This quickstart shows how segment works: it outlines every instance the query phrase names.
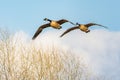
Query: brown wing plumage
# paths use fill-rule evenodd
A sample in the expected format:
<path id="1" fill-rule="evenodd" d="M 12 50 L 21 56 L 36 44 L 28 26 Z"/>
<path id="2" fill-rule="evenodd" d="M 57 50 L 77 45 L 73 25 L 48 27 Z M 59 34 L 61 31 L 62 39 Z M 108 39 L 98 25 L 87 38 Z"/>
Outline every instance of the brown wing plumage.
<path id="1" fill-rule="evenodd" d="M 32 38 L 33 40 L 41 33 L 43 29 L 50 26 L 49 22 L 48 24 L 45 24 L 39 27 Z"/>
<path id="2" fill-rule="evenodd" d="M 74 23 L 65 19 L 60 19 L 62 20 L 58 20 L 57 23 L 61 24 L 60 25 L 66 22 L 70 22 L 71 24 L 76 25 Z"/>
<path id="3" fill-rule="evenodd" d="M 107 27 L 99 24 L 93 23 L 87 23 L 89 24 L 84 25 L 88 27 L 96 25 L 99 26 L 106 28 L 109 28 Z"/>
<path id="4" fill-rule="evenodd" d="M 77 27 L 73 27 L 66 30 L 60 37 L 64 36 L 64 35 L 73 30 L 78 29 L 79 29 L 79 26 L 75 26 Z"/>

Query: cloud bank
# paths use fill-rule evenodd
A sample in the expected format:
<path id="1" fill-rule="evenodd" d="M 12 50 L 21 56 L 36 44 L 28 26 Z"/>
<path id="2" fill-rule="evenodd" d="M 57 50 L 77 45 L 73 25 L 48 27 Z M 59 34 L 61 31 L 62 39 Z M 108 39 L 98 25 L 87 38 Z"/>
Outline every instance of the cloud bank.
<path id="1" fill-rule="evenodd" d="M 69 34 L 69 35 L 64 36 L 65 39 L 63 39 L 65 44 L 71 47 L 72 50 L 77 51 L 78 54 L 81 55 L 85 55 L 86 59 L 88 62 L 89 66 L 93 68 L 93 70 L 96 74 L 103 75 L 106 77 L 111 79 L 112 77 L 115 80 L 119 80 L 120 78 L 119 76 L 120 72 L 120 48 L 119 50 L 120 46 L 120 32 L 112 32 L 104 30 L 94 30 L 89 33 L 90 34 L 85 34 L 81 32 L 77 31 Z"/>
<path id="2" fill-rule="evenodd" d="M 42 45 L 38 45 L 42 43 L 43 45 L 41 46 L 45 48 L 47 46 L 56 45 L 61 48 L 64 49 L 66 49 L 75 53 L 75 55 L 82 57 L 84 57 L 83 58 L 85 62 L 91 70 L 93 74 L 93 75 L 98 76 L 103 76 L 108 80 L 120 80 L 120 75 L 119 77 L 120 71 L 120 32 L 115 32 L 104 30 L 93 30 L 89 33 L 87 34 L 77 30 L 72 32 L 71 32 L 67 34 L 61 38 L 59 37 L 60 35 L 63 31 L 47 31 L 43 33 L 42 33 L 33 41 L 32 41 L 30 36 L 27 36 L 27 34 L 23 32 L 22 31 L 22 36 L 20 31 L 20 33 L 16 33 L 15 36 L 20 37 L 20 39 L 24 39 L 21 41 L 25 42 L 29 42 L 28 41 L 33 43 L 37 46 L 35 47 L 39 47 Z M 26 38 L 28 39 L 25 39 Z"/>
<path id="3" fill-rule="evenodd" d="M 87 34 L 77 30 L 72 32 L 71 32 L 68 34 L 67 34 L 61 38 L 59 37 L 62 32 L 51 32 L 49 31 L 45 33 L 39 35 L 35 42 L 37 42 L 41 41 L 43 44 L 48 45 L 54 44 L 57 45 L 61 46 L 63 49 L 63 47 L 70 50 L 71 51 L 75 52 L 78 56 L 82 56 L 92 70 L 93 72 L 93 74 L 98 75 L 96 74 L 106 77 L 107 79 L 111 79 L 118 80 L 120 79 L 119 75 L 120 73 L 120 32 L 115 32 L 104 30 L 94 30 Z"/>

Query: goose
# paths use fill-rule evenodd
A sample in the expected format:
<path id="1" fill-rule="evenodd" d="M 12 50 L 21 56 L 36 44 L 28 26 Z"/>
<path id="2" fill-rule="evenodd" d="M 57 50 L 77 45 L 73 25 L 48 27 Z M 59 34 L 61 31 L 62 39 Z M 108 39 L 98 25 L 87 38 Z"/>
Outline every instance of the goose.
<path id="1" fill-rule="evenodd" d="M 76 29 L 80 29 L 82 31 L 86 33 L 90 32 L 90 30 L 88 28 L 92 26 L 96 26 L 94 25 L 99 26 L 106 28 L 108 28 L 108 27 L 98 24 L 94 23 L 82 24 L 76 23 L 77 26 L 67 29 L 60 37 L 64 36 L 66 34 L 71 31 Z"/>
<path id="2" fill-rule="evenodd" d="M 74 25 L 75 25 L 75 24 L 65 19 L 62 19 L 57 21 L 48 19 L 49 18 L 44 18 L 44 21 L 49 21 L 49 23 L 41 25 L 37 30 L 32 38 L 34 40 L 42 31 L 44 29 L 48 27 L 51 27 L 55 29 L 61 29 L 63 27 L 61 25 L 64 23 L 68 22 Z"/>

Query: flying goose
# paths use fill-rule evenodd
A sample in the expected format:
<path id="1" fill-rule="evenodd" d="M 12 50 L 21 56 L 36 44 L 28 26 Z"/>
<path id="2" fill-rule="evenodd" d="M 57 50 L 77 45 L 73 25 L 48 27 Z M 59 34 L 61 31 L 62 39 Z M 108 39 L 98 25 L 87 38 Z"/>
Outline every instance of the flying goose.
<path id="1" fill-rule="evenodd" d="M 74 25 L 75 25 L 75 24 L 65 19 L 62 19 L 57 21 L 51 20 L 47 18 L 45 18 L 44 21 L 49 21 L 49 23 L 41 25 L 37 30 L 32 38 L 33 40 L 41 33 L 44 28 L 51 27 L 55 29 L 61 29 L 63 27 L 61 25 L 66 22 L 68 22 Z"/>
<path id="2" fill-rule="evenodd" d="M 66 34 L 71 31 L 76 29 L 80 29 L 82 31 L 86 33 L 90 32 L 90 30 L 88 28 L 92 26 L 96 26 L 94 25 L 100 26 L 106 28 L 108 27 L 98 24 L 94 23 L 82 24 L 77 23 L 75 24 L 79 26 L 77 26 L 73 27 L 66 30 L 60 37 L 64 36 Z"/>

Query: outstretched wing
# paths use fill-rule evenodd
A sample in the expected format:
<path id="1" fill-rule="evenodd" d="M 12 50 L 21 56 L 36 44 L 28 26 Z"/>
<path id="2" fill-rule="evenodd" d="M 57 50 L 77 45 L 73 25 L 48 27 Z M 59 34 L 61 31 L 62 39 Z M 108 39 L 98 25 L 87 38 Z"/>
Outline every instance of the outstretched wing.
<path id="1" fill-rule="evenodd" d="M 64 35 L 73 30 L 78 29 L 80 28 L 77 26 L 75 27 L 73 27 L 66 30 L 60 37 L 64 36 Z"/>
<path id="2" fill-rule="evenodd" d="M 50 26 L 49 22 L 48 24 L 45 24 L 39 27 L 32 38 L 33 40 L 41 33 L 43 29 Z"/>
<path id="3" fill-rule="evenodd" d="M 106 28 L 109 28 L 107 27 L 99 24 L 93 23 L 89 23 L 84 26 L 88 27 L 96 25 L 99 26 Z"/>
<path id="4" fill-rule="evenodd" d="M 62 20 L 58 20 L 57 23 L 61 24 L 60 25 L 66 22 L 70 22 L 71 24 L 76 25 L 74 23 L 65 19 L 60 19 Z"/>

